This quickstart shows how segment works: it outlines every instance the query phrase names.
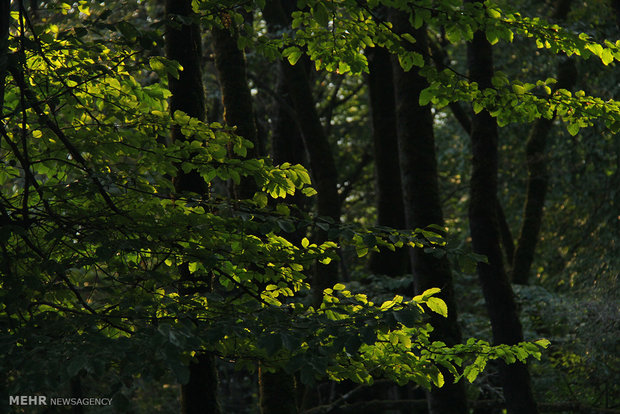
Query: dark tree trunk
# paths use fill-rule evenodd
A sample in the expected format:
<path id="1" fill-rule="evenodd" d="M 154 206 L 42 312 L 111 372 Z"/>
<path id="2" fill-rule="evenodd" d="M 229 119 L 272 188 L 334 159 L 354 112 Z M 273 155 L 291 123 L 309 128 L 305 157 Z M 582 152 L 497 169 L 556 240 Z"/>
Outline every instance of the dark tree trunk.
<path id="1" fill-rule="evenodd" d="M 612 6 L 615 13 L 615 17 L 616 25 L 620 30 L 620 0 L 610 0 Z"/>
<path id="2" fill-rule="evenodd" d="M 439 192 L 432 114 L 429 106 L 420 106 L 418 102 L 420 92 L 428 86 L 426 81 L 415 68 L 405 73 L 394 58 L 393 64 L 398 144 L 406 223 L 408 229 L 423 228 L 431 224 L 444 225 Z M 446 257 L 440 258 L 425 253 L 420 249 L 412 249 L 411 254 L 411 265 L 413 270 L 415 292 L 420 293 L 432 287 L 438 287 L 442 289 L 440 296 L 446 303 L 449 310 L 448 317 L 444 318 L 434 313 L 429 315 L 434 328 L 433 339 L 443 341 L 450 346 L 460 342 L 461 337 L 457 322 L 456 306 L 452 284 L 450 267 Z M 463 383 L 454 384 L 448 373 L 444 372 L 446 383 L 442 388 L 433 388 L 427 395 L 430 414 L 455 414 L 468 412 Z M 415 37 L 416 43 L 412 46 L 420 53 L 427 54 L 427 47 L 426 29 L 413 30 L 409 24 L 407 15 L 392 10 L 390 17 L 396 31 L 400 33 L 408 31 Z"/>
<path id="3" fill-rule="evenodd" d="M 273 118 L 273 128 L 271 136 L 271 155 L 275 166 L 287 162 L 294 164 L 306 165 L 307 157 L 297 118 L 283 74 L 285 62 L 280 62 L 278 69 L 278 77 L 276 85 L 276 95 L 278 99 Z M 305 210 L 308 201 L 307 197 L 297 191 L 290 201 L 298 210 L 295 214 L 298 216 Z M 287 237 L 293 243 L 299 244 L 306 233 L 306 229 L 302 228 Z"/>
<path id="4" fill-rule="evenodd" d="M 287 63 L 282 65 L 284 79 L 294 108 L 308 158 L 314 185 L 317 191 L 317 211 L 319 215 L 331 218 L 336 224 L 340 219 L 340 205 L 337 187 L 337 172 L 331 148 L 316 109 L 308 74 L 301 60 L 294 66 Z M 312 283 L 312 287 L 316 303 L 322 301 L 322 293 L 324 289 L 332 286 L 337 282 L 338 274 L 338 268 L 336 262 L 329 265 L 318 265 Z M 280 0 L 269 0 L 262 12 L 270 31 L 276 31 L 283 27 L 287 27 L 289 19 L 282 7 Z M 327 240 L 327 232 L 318 229 L 314 242 L 320 243 Z"/>
<path id="5" fill-rule="evenodd" d="M 473 117 L 471 136 L 473 153 L 469 216 L 473 248 L 474 252 L 486 256 L 489 263 L 478 263 L 479 277 L 492 327 L 494 344 L 515 344 L 523 340 L 522 327 L 519 319 L 513 291 L 504 268 L 498 225 L 497 211 L 498 133 L 496 121 L 487 111 L 483 111 Z M 506 405 L 509 414 L 536 414 L 538 410 L 532 392 L 529 373 L 526 366 L 522 363 L 506 364 L 502 362 L 500 368 Z M 491 46 L 482 32 L 477 32 L 468 47 L 468 63 L 471 80 L 479 83 L 481 89 L 492 87 L 493 61 Z"/>
<path id="6" fill-rule="evenodd" d="M 262 414 L 296 414 L 298 411 L 296 397 L 296 390 L 294 378 L 281 372 L 271 373 L 265 372 L 259 367 L 259 377 L 260 409 Z"/>
<path id="7" fill-rule="evenodd" d="M 169 87 L 172 94 L 170 101 L 170 113 L 180 110 L 201 120 L 205 120 L 205 101 L 200 62 L 202 53 L 200 29 L 197 23 L 181 24 L 177 16 L 187 19 L 196 18 L 191 7 L 191 0 L 166 0 L 165 11 L 167 24 L 165 37 L 166 45 L 166 56 L 177 61 L 183 66 L 184 70 L 179 73 L 179 79 L 169 76 Z M 181 386 L 181 405 L 183 414 L 220 414 L 217 396 L 217 374 L 214 357 L 206 353 L 201 353 L 189 366 L 190 373 L 189 382 Z M 207 185 L 199 174 L 195 171 L 184 173 L 180 170 L 174 182 L 176 191 L 189 191 L 203 195 L 207 194 Z M 178 127 L 172 127 L 172 141 L 186 140 Z M 188 273 L 186 266 L 182 265 L 180 270 L 182 274 Z M 172 26 L 171 22 L 177 23 Z"/>
<path id="8" fill-rule="evenodd" d="M 212 30 L 215 60 L 218 77 L 222 93 L 222 98 L 224 109 L 224 120 L 230 126 L 236 127 L 236 133 L 254 144 L 254 149 L 248 150 L 248 157 L 252 158 L 257 156 L 258 142 L 258 137 L 253 108 L 251 92 L 248 86 L 246 72 L 246 62 L 244 54 L 237 46 L 237 34 L 235 30 L 217 29 Z M 253 179 L 244 177 L 239 185 L 234 188 L 235 198 L 251 198 L 257 189 Z"/>
<path id="9" fill-rule="evenodd" d="M 553 126 L 554 118 L 550 119 L 541 118 L 534 123 L 526 142 L 526 159 L 528 174 L 526 193 L 526 199 L 524 204 L 520 231 L 512 263 L 512 283 L 525 285 L 529 283 L 531 268 L 534 258 L 535 251 L 542 222 L 549 177 L 547 164 L 548 160 L 546 153 L 547 138 Z M 570 59 L 564 59 L 558 65 L 558 81 L 554 89 L 571 89 L 577 81 L 577 71 L 574 61 Z M 563 0 L 558 3 L 553 15 L 556 20 L 564 20 L 570 9 L 571 0 Z"/>
<path id="10" fill-rule="evenodd" d="M 0 4 L 0 116 L 3 116 L 4 101 L 5 85 L 8 61 L 8 44 L 10 13 L 10 1 L 1 1 Z"/>
<path id="11" fill-rule="evenodd" d="M 498 198 L 497 203 L 497 214 L 500 237 L 502 247 L 506 257 L 507 263 L 513 263 L 515 248 L 514 240 L 501 203 Z"/>
<path id="12" fill-rule="evenodd" d="M 188 18 L 194 16 L 191 6 L 191 0 L 166 0 L 165 13 L 167 23 L 165 36 L 166 42 L 166 58 L 177 60 L 182 65 L 183 70 L 179 72 L 179 78 L 168 76 L 169 89 L 172 93 L 169 104 L 170 113 L 173 114 L 178 110 L 202 120 L 205 120 L 205 104 L 204 91 L 202 83 L 201 58 L 202 53 L 200 29 L 197 23 L 187 24 L 181 24 L 177 16 Z M 207 194 L 207 185 L 196 171 L 184 172 L 180 169 L 174 181 L 176 191 L 189 191 L 203 194 Z M 171 141 L 186 140 L 178 126 L 172 125 Z"/>
<path id="13" fill-rule="evenodd" d="M 405 228 L 404 208 L 398 159 L 398 145 L 392 68 L 389 51 L 382 48 L 373 48 L 368 52 L 369 72 L 367 79 L 372 119 L 372 134 L 374 147 L 377 211 L 377 224 L 383 226 L 399 229 Z M 391 276 L 398 276 L 407 272 L 408 264 L 408 257 L 406 249 L 399 249 L 393 252 L 387 249 L 383 249 L 379 252 L 373 252 L 370 258 L 369 269 L 375 274 L 381 274 Z"/>
<path id="14" fill-rule="evenodd" d="M 217 396 L 217 392 L 218 380 L 214 357 L 210 354 L 203 353 L 190 363 L 190 375 L 188 383 L 181 386 L 181 414 L 218 414 L 221 412 Z"/>
<path id="15" fill-rule="evenodd" d="M 278 68 L 278 78 L 276 88 L 276 93 L 279 100 L 277 104 L 276 111 L 274 115 L 274 127 L 272 132 L 271 147 L 271 154 L 274 164 L 278 165 L 287 162 L 294 164 L 305 164 L 305 149 L 298 125 L 294 108 L 283 74 L 285 62 L 281 62 Z"/>
<path id="16" fill-rule="evenodd" d="M 526 285 L 529 281 L 530 271 L 533 260 L 543 216 L 543 210 L 548 184 L 548 177 L 545 149 L 547 136 L 552 126 L 552 120 L 540 119 L 533 126 L 526 143 L 526 151 L 528 174 L 526 193 L 522 222 L 513 261 L 512 272 L 512 283 Z"/>
<path id="17" fill-rule="evenodd" d="M 290 110 L 289 103 L 287 99 L 287 88 L 280 75 L 276 87 L 278 95 L 283 101 L 278 104 L 274 120 L 274 128 L 272 132 L 272 158 L 275 164 L 281 164 L 287 162 L 294 164 L 303 164 L 303 155 L 304 149 L 300 134 Z M 259 365 L 259 393 L 261 414 L 294 414 L 298 413 L 297 404 L 297 391 L 294 376 L 281 371 L 273 373 L 264 372 L 263 367 Z M 288 240 L 295 244 L 299 244 L 305 233 L 302 229 L 287 236 Z M 301 194 L 297 193 L 293 196 L 292 202 L 298 209 L 303 210 L 304 199 Z"/>
<path id="18" fill-rule="evenodd" d="M 76 374 L 70 381 L 71 397 L 79 399 L 84 398 L 84 395 L 81 378 L 81 373 Z M 71 408 L 71 414 L 84 414 L 84 407 L 80 405 L 76 405 Z"/>
<path id="19" fill-rule="evenodd" d="M 237 48 L 237 36 L 229 30 L 219 29 L 214 29 L 213 32 L 216 67 L 221 88 L 224 111 L 224 118 L 227 124 L 237 128 L 236 133 L 252 142 L 255 149 L 248 151 L 248 157 L 257 157 L 258 140 L 257 127 L 255 121 L 251 95 L 246 76 L 246 62 L 243 52 Z M 288 396 L 295 396 L 295 383 L 293 377 L 282 372 L 268 373 L 259 366 L 259 389 L 261 414 L 293 414 L 297 412 L 295 399 Z M 250 198 L 256 190 L 256 186 L 252 179 L 244 179 L 234 190 L 238 198 Z M 277 126 L 284 127 L 284 121 Z M 288 398 L 282 398 L 283 392 Z"/>

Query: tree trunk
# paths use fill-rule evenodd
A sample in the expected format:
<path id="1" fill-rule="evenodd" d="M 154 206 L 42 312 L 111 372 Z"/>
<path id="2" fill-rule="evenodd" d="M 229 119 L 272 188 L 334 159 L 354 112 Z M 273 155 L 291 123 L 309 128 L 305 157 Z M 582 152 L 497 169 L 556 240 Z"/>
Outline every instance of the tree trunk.
<path id="1" fill-rule="evenodd" d="M 304 149 L 300 134 L 295 120 L 290 112 L 293 107 L 288 107 L 289 103 L 287 87 L 280 72 L 277 83 L 276 89 L 278 96 L 283 100 L 278 103 L 274 120 L 274 128 L 272 132 L 272 157 L 275 165 L 287 162 L 295 164 L 302 163 Z M 262 366 L 259 366 L 259 393 L 261 414 L 294 414 L 298 413 L 297 404 L 297 391 L 294 376 L 281 372 L 269 373 L 264 371 Z M 286 238 L 293 243 L 299 244 L 304 235 L 301 229 Z M 303 197 L 296 193 L 293 197 L 293 202 L 300 211 L 303 207 Z"/>
<path id="2" fill-rule="evenodd" d="M 177 61 L 183 66 L 184 70 L 179 73 L 179 79 L 169 76 L 169 88 L 172 94 L 169 105 L 171 114 L 178 110 L 182 111 L 201 120 L 205 120 L 205 102 L 201 68 L 200 64 L 202 51 L 200 30 L 197 23 L 182 24 L 176 16 L 188 19 L 196 17 L 191 8 L 191 0 L 166 0 L 165 11 L 167 24 L 165 37 L 166 47 L 166 56 Z M 217 374 L 214 357 L 207 353 L 201 353 L 189 366 L 190 373 L 189 382 L 181 386 L 181 413 L 186 414 L 204 413 L 209 414 L 220 414 L 217 396 Z M 203 195 L 207 194 L 207 185 L 197 171 L 191 171 L 185 174 L 180 170 L 174 182 L 176 191 L 188 191 Z M 178 127 L 173 126 L 171 140 L 186 140 Z M 181 274 L 188 273 L 186 266 L 181 265 Z"/>
<path id="3" fill-rule="evenodd" d="M 260 409 L 262 414 L 295 414 L 298 412 L 297 407 L 295 382 L 293 377 L 282 372 L 270 373 L 266 372 L 259 366 L 259 377 Z"/>
<path id="4" fill-rule="evenodd" d="M 244 54 L 237 46 L 237 34 L 235 30 L 213 28 L 212 32 L 215 60 L 218 77 L 222 93 L 222 98 L 224 109 L 224 120 L 230 127 L 236 127 L 236 134 L 252 142 L 254 148 L 248 150 L 248 158 L 255 158 L 258 154 L 258 137 L 253 108 L 251 92 L 248 86 L 246 72 L 246 62 Z M 256 184 L 252 178 L 243 177 L 240 184 L 233 189 L 235 199 L 251 198 L 256 191 Z"/>
<path id="5" fill-rule="evenodd" d="M 10 1 L 1 1 L 0 4 L 0 116 L 3 116 L 4 102 L 5 84 L 8 61 L 8 40 L 9 32 L 10 10 Z"/>
<path id="6" fill-rule="evenodd" d="M 278 78 L 276 86 L 276 94 L 279 99 L 273 117 L 273 130 L 271 136 L 271 154 L 274 164 L 278 165 L 287 162 L 294 164 L 305 164 L 306 160 L 305 153 L 305 149 L 294 107 L 284 76 L 284 62 L 280 62 L 278 69 Z"/>
<path id="7" fill-rule="evenodd" d="M 197 356 L 196 360 L 192 361 L 189 366 L 190 374 L 188 383 L 181 386 L 181 414 L 220 414 L 220 408 L 217 396 L 218 379 L 213 354 L 204 353 Z"/>
<path id="8" fill-rule="evenodd" d="M 540 118 L 534 124 L 526 142 L 526 159 L 528 174 L 525 204 L 524 202 L 521 226 L 512 264 L 512 283 L 526 285 L 529 281 L 534 256 L 543 217 L 543 211 L 547 190 L 549 177 L 547 165 L 548 159 L 546 153 L 546 146 L 547 138 L 553 126 L 555 116 L 551 119 Z M 571 89 L 576 82 L 578 75 L 575 62 L 569 58 L 558 62 L 558 81 L 554 89 Z M 571 0 L 562 0 L 557 3 L 553 16 L 554 20 L 564 20 L 570 10 Z"/>
<path id="9" fill-rule="evenodd" d="M 396 118 L 392 68 L 389 52 L 383 48 L 373 48 L 368 52 L 369 72 L 367 81 L 370 98 L 370 104 L 372 120 L 372 134 L 374 147 L 377 211 L 377 225 L 400 229 L 405 228 L 404 208 L 398 159 L 398 141 L 396 127 Z M 372 252 L 370 259 L 369 268 L 372 273 L 393 276 L 401 275 L 407 272 L 407 266 L 408 257 L 406 248 L 394 251 L 383 249 L 379 252 Z"/>
<path id="10" fill-rule="evenodd" d="M 408 72 L 403 71 L 395 57 L 393 64 L 398 144 L 406 223 L 408 229 L 423 228 L 431 224 L 444 225 L 439 192 L 437 167 L 432 116 L 430 106 L 420 106 L 418 100 L 421 91 L 428 86 L 426 81 L 414 68 Z M 412 249 L 410 255 L 414 278 L 415 293 L 420 293 L 429 288 L 438 287 L 442 289 L 440 296 L 446 303 L 449 310 L 448 317 L 444 318 L 434 313 L 430 314 L 431 323 L 434 328 L 432 339 L 442 341 L 451 346 L 459 342 L 461 337 L 457 322 L 455 301 L 449 263 L 446 257 L 439 258 L 425 253 L 420 249 Z M 463 383 L 454 384 L 448 373 L 444 372 L 446 383 L 442 388 L 433 388 L 427 395 L 430 414 L 446 414 L 467 413 L 466 398 Z M 420 53 L 427 54 L 426 28 L 414 30 L 410 27 L 408 16 L 400 12 L 392 11 L 389 16 L 397 33 L 410 32 L 417 41 L 412 47 Z"/>
<path id="11" fill-rule="evenodd" d="M 469 219 L 474 253 L 487 256 L 488 263 L 478 263 L 479 277 L 491 323 L 495 344 L 515 344 L 523 340 L 522 328 L 518 315 L 513 292 L 504 267 L 498 227 L 497 208 L 498 140 L 498 133 L 496 121 L 487 111 L 483 111 L 473 117 L 471 136 L 473 154 L 470 193 Z M 508 414 L 536 414 L 538 410 L 532 392 L 529 373 L 526 366 L 521 363 L 507 364 L 500 362 L 500 371 Z M 471 80 L 477 82 L 481 89 L 492 87 L 493 61 L 491 46 L 482 32 L 477 32 L 468 47 L 468 63 Z"/>
<path id="12" fill-rule="evenodd" d="M 237 48 L 237 35 L 226 29 L 213 29 L 215 61 L 221 88 L 224 111 L 224 119 L 229 126 L 235 126 L 237 134 L 251 141 L 254 145 L 254 149 L 247 152 L 249 157 L 257 157 L 258 140 L 251 93 L 247 83 L 245 56 L 242 51 Z M 295 396 L 295 386 L 294 377 L 283 372 L 269 373 L 264 371 L 259 364 L 259 384 L 260 408 L 262 414 L 293 414 L 297 412 L 295 398 L 282 398 L 283 391 L 288 396 Z M 256 186 L 252 179 L 245 179 L 233 190 L 238 198 L 250 198 L 256 190 Z M 283 127 L 282 123 L 277 126 Z"/>
<path id="13" fill-rule="evenodd" d="M 340 205 L 337 187 L 337 172 L 331 148 L 316 109 L 309 78 L 302 60 L 295 65 L 286 63 L 282 65 L 284 79 L 294 108 L 308 158 L 314 185 L 317 191 L 317 211 L 319 215 L 331 218 L 334 222 L 338 223 L 340 219 Z M 322 293 L 325 288 L 332 287 L 338 280 L 338 266 L 334 262 L 329 265 L 322 265 L 318 264 L 312 284 L 315 303 L 320 303 L 322 299 Z M 276 31 L 283 27 L 287 27 L 289 20 L 282 7 L 280 0 L 271 0 L 266 3 L 263 14 L 270 31 Z M 327 240 L 327 232 L 318 229 L 314 242 L 319 243 Z"/>

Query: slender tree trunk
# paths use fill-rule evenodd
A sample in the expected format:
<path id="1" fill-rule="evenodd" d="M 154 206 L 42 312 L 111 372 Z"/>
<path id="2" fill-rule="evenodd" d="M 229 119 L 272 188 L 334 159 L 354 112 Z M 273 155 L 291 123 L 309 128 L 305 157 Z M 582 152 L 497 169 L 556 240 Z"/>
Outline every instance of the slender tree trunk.
<path id="1" fill-rule="evenodd" d="M 10 9 L 10 0 L 2 0 L 0 3 L 0 117 L 3 113 L 4 103 L 5 83 L 8 63 L 8 41 L 9 31 Z"/>
<path id="2" fill-rule="evenodd" d="M 494 342 L 498 344 L 515 344 L 523 340 L 522 326 L 519 319 L 513 292 L 504 267 L 499 235 L 497 214 L 498 134 L 496 121 L 487 111 L 483 111 L 473 117 L 471 136 L 473 154 L 470 193 L 469 219 L 474 253 L 487 256 L 488 263 L 478 263 L 479 277 L 491 322 Z M 536 414 L 538 410 L 532 392 L 529 373 L 526 366 L 521 363 L 507 364 L 500 362 L 500 370 L 508 414 Z M 481 88 L 492 87 L 493 61 L 491 46 L 482 32 L 477 32 L 468 47 L 468 63 L 471 80 L 477 82 Z"/>
<path id="3" fill-rule="evenodd" d="M 299 130 L 309 163 L 314 186 L 317 191 L 317 212 L 320 216 L 329 217 L 337 224 L 340 220 L 340 203 L 337 188 L 337 172 L 331 148 L 317 112 L 312 92 L 310 80 L 302 59 L 294 66 L 285 62 L 281 62 L 281 76 L 294 112 L 295 121 Z M 311 284 L 314 304 L 322 303 L 323 290 L 334 285 L 338 279 L 338 267 L 336 262 L 326 265 L 316 264 Z M 263 13 L 269 30 L 273 32 L 289 26 L 290 16 L 284 11 L 291 7 L 291 3 L 284 4 L 279 0 L 267 0 Z M 306 403 L 313 403 L 316 387 L 306 387 L 300 398 L 300 407 L 305 409 Z M 318 229 L 313 238 L 315 243 L 320 243 L 327 240 L 327 232 L 322 230 Z M 281 135 L 277 144 L 283 144 Z"/>
<path id="4" fill-rule="evenodd" d="M 331 148 L 316 109 L 308 74 L 301 61 L 294 65 L 282 64 L 283 76 L 294 108 L 308 158 L 314 185 L 317 191 L 317 211 L 319 215 L 331 218 L 336 224 L 340 219 L 340 205 L 337 187 L 337 172 Z M 336 284 L 338 277 L 338 268 L 336 262 L 326 266 L 317 264 L 312 285 L 315 303 L 321 302 L 323 290 Z M 275 31 L 288 26 L 289 18 L 285 13 L 280 0 L 269 0 L 262 12 L 270 30 Z M 318 229 L 314 242 L 320 243 L 327 240 L 327 232 Z"/>
<path id="5" fill-rule="evenodd" d="M 616 25 L 620 30 L 620 0 L 610 0 L 610 2 L 615 13 L 615 17 Z"/>
<path id="6" fill-rule="evenodd" d="M 82 374 L 81 372 L 72 377 L 70 381 L 71 397 L 79 399 L 84 398 L 84 395 L 81 378 Z M 71 414 L 84 414 L 84 407 L 80 405 L 76 405 L 71 408 Z"/>
<path id="7" fill-rule="evenodd" d="M 245 58 L 243 52 L 237 48 L 237 34 L 226 29 L 214 29 L 213 32 L 216 67 L 221 88 L 224 110 L 224 119 L 229 126 L 236 126 L 236 133 L 254 143 L 254 149 L 248 152 L 248 156 L 257 156 L 258 136 L 250 90 L 247 83 Z M 265 371 L 260 364 L 258 373 L 259 379 L 260 409 L 262 414 L 295 414 L 297 410 L 295 398 L 295 386 L 294 377 L 281 372 L 271 373 Z M 238 198 L 250 198 L 256 190 L 256 186 L 253 180 L 245 179 L 234 190 Z M 282 398 L 283 393 L 288 397 Z"/>
<path id="8" fill-rule="evenodd" d="M 278 165 L 285 162 L 289 162 L 295 164 L 305 164 L 305 149 L 298 125 L 294 108 L 283 74 L 284 68 L 284 64 L 282 61 L 278 67 L 278 78 L 276 86 L 276 93 L 280 101 L 277 102 L 276 112 L 273 117 L 274 122 L 274 126 L 271 137 L 271 154 L 274 164 Z"/>
<path id="9" fill-rule="evenodd" d="M 202 51 L 200 30 L 197 23 L 184 24 L 177 18 L 190 19 L 195 17 L 191 7 L 191 0 L 166 0 L 165 9 L 167 26 L 165 35 L 166 45 L 166 56 L 177 61 L 183 66 L 184 70 L 179 73 L 179 79 L 169 76 L 169 87 L 172 94 L 170 101 L 170 113 L 180 110 L 201 120 L 205 120 L 205 103 L 201 69 L 200 64 Z M 193 414 L 197 413 L 216 414 L 220 413 L 217 395 L 217 374 L 214 357 L 207 353 L 200 353 L 194 361 L 190 362 L 189 368 L 190 372 L 189 381 L 181 387 L 181 410 L 183 414 Z M 176 191 L 189 191 L 203 195 L 207 194 L 207 185 L 197 171 L 191 171 L 185 174 L 180 170 L 174 182 Z M 172 141 L 186 140 L 178 127 L 172 127 Z M 186 266 L 182 265 L 180 271 L 186 277 L 191 277 Z M 169 23 L 177 21 L 175 25 Z"/>
<path id="10" fill-rule="evenodd" d="M 217 393 L 218 378 L 213 355 L 204 353 L 198 356 L 195 361 L 191 362 L 189 367 L 190 371 L 190 377 L 189 382 L 181 387 L 181 414 L 218 414 L 221 412 L 218 400 Z"/>
<path id="11" fill-rule="evenodd" d="M 420 106 L 418 102 L 420 92 L 428 86 L 426 81 L 415 68 L 408 72 L 403 71 L 394 58 L 393 69 L 396 109 L 398 144 L 406 223 L 408 229 L 423 228 L 431 224 L 444 225 L 439 193 L 433 124 L 433 117 L 429 106 Z M 438 287 L 442 289 L 440 296 L 447 304 L 449 311 L 447 319 L 435 314 L 429 315 L 434 328 L 433 339 L 442 341 L 450 346 L 460 342 L 461 337 L 457 322 L 456 306 L 452 283 L 450 266 L 446 257 L 440 258 L 424 253 L 421 249 L 412 249 L 410 258 L 414 276 L 415 293 L 420 293 L 429 288 Z M 427 395 L 430 414 L 455 414 L 468 412 L 463 383 L 454 384 L 448 373 L 444 372 L 446 383 L 442 388 L 433 388 Z M 427 47 L 426 29 L 413 30 L 409 24 L 407 15 L 392 10 L 390 17 L 396 32 L 410 32 L 415 38 L 414 50 L 427 55 Z"/>
<path id="12" fill-rule="evenodd" d="M 372 119 L 372 133 L 374 148 L 377 212 L 377 224 L 383 226 L 399 229 L 405 228 L 405 219 L 400 174 L 400 167 L 398 161 L 398 141 L 396 127 L 396 120 L 395 103 L 391 61 L 389 52 L 383 48 L 372 48 L 368 54 L 369 72 L 367 79 Z M 384 248 L 379 252 L 373 252 L 370 258 L 369 269 L 375 274 L 381 274 L 391 276 L 397 276 L 406 273 L 408 257 L 406 249 L 399 249 L 394 252 Z"/>
<path id="13" fill-rule="evenodd" d="M 281 372 L 272 373 L 266 372 L 260 366 L 259 371 L 259 382 L 260 404 L 261 414 L 297 414 L 296 390 L 294 378 Z"/>
<path id="14" fill-rule="evenodd" d="M 515 250 L 515 246 L 513 236 L 509 225 L 506 219 L 503 207 L 498 198 L 497 203 L 497 214 L 499 230 L 501 244 L 503 248 L 506 258 L 507 263 L 513 263 L 514 254 Z"/>
<path id="15" fill-rule="evenodd" d="M 275 165 L 277 165 L 287 162 L 294 164 L 298 164 L 305 165 L 307 161 L 306 153 L 297 118 L 283 74 L 285 62 L 281 62 L 278 66 L 278 77 L 276 85 L 276 95 L 278 99 L 273 118 L 273 127 L 271 135 L 271 156 Z M 299 213 L 304 212 L 308 201 L 307 197 L 297 191 L 290 202 L 299 210 L 293 214 L 299 217 Z M 303 228 L 288 236 L 289 240 L 294 243 L 299 244 L 307 231 Z"/>
<path id="16" fill-rule="evenodd" d="M 247 83 L 246 68 L 246 62 L 244 54 L 237 46 L 237 36 L 236 30 L 214 28 L 212 32 L 214 41 L 213 45 L 216 67 L 221 90 L 224 109 L 224 120 L 230 126 L 236 127 L 236 133 L 251 142 L 254 147 L 248 150 L 248 157 L 253 158 L 257 156 L 258 142 L 258 135 L 253 110 L 251 93 Z M 256 190 L 256 185 L 252 178 L 243 177 L 240 184 L 236 186 L 233 191 L 235 197 L 240 199 L 252 197 Z"/>
<path id="17" fill-rule="evenodd" d="M 547 164 L 546 145 L 548 136 L 553 126 L 555 116 L 551 119 L 541 118 L 534 123 L 526 142 L 526 159 L 528 174 L 525 204 L 524 202 L 521 226 L 512 264 L 512 283 L 525 285 L 529 283 L 531 269 L 542 223 L 549 177 Z M 571 89 L 577 81 L 577 69 L 573 60 L 568 58 L 561 61 L 558 65 L 558 81 L 554 89 Z M 564 20 L 570 10 L 571 0 L 563 0 L 558 2 L 552 17 L 557 20 Z"/>

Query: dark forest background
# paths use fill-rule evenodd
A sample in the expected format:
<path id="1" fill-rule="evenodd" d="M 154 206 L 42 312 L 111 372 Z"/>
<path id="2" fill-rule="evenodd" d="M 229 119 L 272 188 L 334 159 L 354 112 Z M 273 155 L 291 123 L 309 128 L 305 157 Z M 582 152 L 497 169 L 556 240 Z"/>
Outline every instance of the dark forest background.
<path id="1" fill-rule="evenodd" d="M 1 407 L 11 412 L 254 413 L 272 414 L 365 413 L 620 413 L 619 235 L 620 231 L 619 52 L 620 4 L 617 0 L 497 1 L 231 1 L 1 1 L 0 274 Z M 9 395 L 112 396 L 111 407 L 9 407 Z"/>

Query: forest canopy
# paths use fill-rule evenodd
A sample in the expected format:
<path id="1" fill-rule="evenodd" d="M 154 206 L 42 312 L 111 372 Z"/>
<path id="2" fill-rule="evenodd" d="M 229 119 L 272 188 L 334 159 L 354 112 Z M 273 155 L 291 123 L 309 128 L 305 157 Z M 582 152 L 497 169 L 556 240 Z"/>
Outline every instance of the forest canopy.
<path id="1" fill-rule="evenodd" d="M 459 413 L 620 412 L 620 308 L 618 304 L 620 159 L 619 36 L 620 6 L 617 1 L 304 0 L 26 1 L 0 1 L 0 342 L 0 406 L 6 412 L 259 413 Z M 25 406 L 14 396 L 109 398 L 110 405 Z"/>

